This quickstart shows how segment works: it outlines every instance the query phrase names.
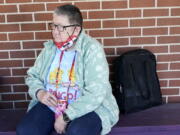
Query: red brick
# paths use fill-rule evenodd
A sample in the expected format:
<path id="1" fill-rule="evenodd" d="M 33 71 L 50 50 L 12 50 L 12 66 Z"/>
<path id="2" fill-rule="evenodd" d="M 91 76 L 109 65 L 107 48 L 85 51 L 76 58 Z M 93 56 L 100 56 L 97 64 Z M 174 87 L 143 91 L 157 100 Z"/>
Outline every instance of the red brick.
<path id="1" fill-rule="evenodd" d="M 4 3 L 4 0 L 0 0 L 0 3 Z"/>
<path id="2" fill-rule="evenodd" d="M 165 43 L 163 44 L 172 43 L 180 43 L 180 36 L 160 36 L 162 37 L 158 37 L 157 41 L 159 45 L 160 44 L 163 43 L 161 44 Z"/>
<path id="3" fill-rule="evenodd" d="M 24 60 L 24 66 L 30 67 L 34 65 L 35 59 L 32 59 L 28 60 Z"/>
<path id="4" fill-rule="evenodd" d="M 32 24 L 21 24 L 21 27 L 22 31 L 35 31 L 46 30 L 46 24 L 44 23 L 36 23 Z"/>
<path id="5" fill-rule="evenodd" d="M 168 46 L 144 46 L 144 49 L 150 50 L 151 52 L 156 53 L 168 53 Z"/>
<path id="6" fill-rule="evenodd" d="M 109 39 L 104 39 L 104 45 L 107 46 L 114 46 L 127 45 L 129 44 L 128 38 L 107 38 Z"/>
<path id="7" fill-rule="evenodd" d="M 136 26 L 136 27 L 139 26 L 137 27 L 146 26 L 155 26 L 155 19 L 136 19 L 134 20 L 130 20 L 130 25 L 131 27 Z"/>
<path id="8" fill-rule="evenodd" d="M 11 92 L 11 86 L 9 85 L 10 86 L 6 85 L 1 85 L 0 88 L 0 93 L 4 93 Z"/>
<path id="9" fill-rule="evenodd" d="M 25 94 L 2 94 L 1 97 L 2 97 L 2 101 L 8 101 L 21 100 L 25 100 Z"/>
<path id="10" fill-rule="evenodd" d="M 12 40 L 33 40 L 34 39 L 33 32 L 32 33 L 28 33 L 23 32 L 19 33 L 10 33 L 9 35 L 9 39 Z"/>
<path id="11" fill-rule="evenodd" d="M 9 58 L 8 53 L 9 52 L 0 52 L 0 58 L 3 59 L 8 59 Z"/>
<path id="12" fill-rule="evenodd" d="M 28 87 L 25 85 L 17 85 L 13 86 L 13 92 L 28 92 Z"/>
<path id="13" fill-rule="evenodd" d="M 180 6 L 180 1 L 178 0 L 158 0 L 157 2 L 157 6 L 161 7 L 165 7 L 176 6 Z"/>
<path id="14" fill-rule="evenodd" d="M 117 56 L 109 56 L 108 55 L 107 60 L 109 64 L 113 64 L 115 59 L 117 59 Z"/>
<path id="15" fill-rule="evenodd" d="M 175 9 L 171 9 L 171 16 L 180 16 L 180 8 L 173 8 Z"/>
<path id="16" fill-rule="evenodd" d="M 7 34 L 0 34 L 0 41 L 6 41 L 7 39 Z"/>
<path id="17" fill-rule="evenodd" d="M 0 15 L 0 22 L 5 22 L 5 16 L 4 15 Z"/>
<path id="18" fill-rule="evenodd" d="M 32 0 L 6 0 L 6 3 L 23 3 L 32 2 Z"/>
<path id="19" fill-rule="evenodd" d="M 51 21 L 53 17 L 52 15 L 54 14 L 51 13 L 35 13 L 35 21 Z"/>
<path id="20" fill-rule="evenodd" d="M 168 71 L 170 72 L 166 71 L 168 72 L 158 72 L 159 79 L 160 78 L 162 79 L 167 78 L 180 78 L 180 71 Z"/>
<path id="21" fill-rule="evenodd" d="M 89 34 L 93 37 L 113 37 L 114 35 L 114 31 L 112 30 L 91 30 L 93 31 L 89 31 Z"/>
<path id="22" fill-rule="evenodd" d="M 171 45 L 170 48 L 170 52 L 180 52 L 180 45 Z"/>
<path id="23" fill-rule="evenodd" d="M 32 99 L 28 93 L 27 96 L 27 100 L 31 100 Z"/>
<path id="24" fill-rule="evenodd" d="M 8 32 L 19 31 L 19 25 L 17 24 L 0 24 L 0 32 Z"/>
<path id="25" fill-rule="evenodd" d="M 168 97 L 162 97 L 162 102 L 164 103 L 168 103 L 167 100 Z"/>
<path id="26" fill-rule="evenodd" d="M 180 63 L 170 63 L 170 69 L 173 70 L 179 70 L 180 68 Z"/>
<path id="27" fill-rule="evenodd" d="M 171 27 L 170 30 L 170 34 L 180 34 L 180 27 Z"/>
<path id="28" fill-rule="evenodd" d="M 157 64 L 157 68 L 158 72 L 160 70 L 168 70 L 168 63 L 159 63 Z"/>
<path id="29" fill-rule="evenodd" d="M 109 65 L 110 75 L 115 75 L 114 69 L 114 65 Z"/>
<path id="30" fill-rule="evenodd" d="M 164 89 L 161 89 L 162 95 L 179 95 L 179 89 L 175 88 L 168 88 Z"/>
<path id="31" fill-rule="evenodd" d="M 116 35 L 119 36 L 140 36 L 141 34 L 141 29 L 116 29 Z"/>
<path id="32" fill-rule="evenodd" d="M 42 50 L 36 50 L 37 57 L 39 55 Z"/>
<path id="33" fill-rule="evenodd" d="M 36 49 L 39 48 L 37 49 L 42 48 L 45 47 L 43 45 L 44 41 L 26 41 L 28 42 L 23 42 L 23 49 Z"/>
<path id="34" fill-rule="evenodd" d="M 20 49 L 20 43 L 18 42 L 0 42 L 0 50 L 9 50 Z"/>
<path id="35" fill-rule="evenodd" d="M 13 107 L 13 102 L 0 102 L 0 109 L 12 109 Z"/>
<path id="36" fill-rule="evenodd" d="M 52 39 L 52 35 L 51 32 L 36 32 L 35 35 L 35 39 Z"/>
<path id="37" fill-rule="evenodd" d="M 84 11 L 82 13 L 81 11 L 83 18 L 83 19 L 87 19 L 88 15 L 88 12 Z"/>
<path id="38" fill-rule="evenodd" d="M 45 10 L 45 6 L 43 2 L 42 4 L 29 4 L 23 5 L 19 5 L 20 12 L 30 12 L 43 11 Z"/>
<path id="39" fill-rule="evenodd" d="M 24 84 L 24 77 L 1 77 L 0 85 L 1 84 L 2 85 L 3 84 L 7 84 L 5 85 L 10 84 Z"/>
<path id="40" fill-rule="evenodd" d="M 76 6 L 82 10 L 87 9 L 100 9 L 100 2 L 75 2 L 75 6 Z"/>
<path id="41" fill-rule="evenodd" d="M 47 10 L 49 11 L 53 11 L 57 8 L 56 7 L 67 4 L 71 4 L 71 2 L 69 3 L 63 3 L 57 2 L 59 3 L 46 3 L 47 7 Z"/>
<path id="42" fill-rule="evenodd" d="M 17 6 L 15 5 L 0 5 L 0 13 L 6 13 L 17 12 Z"/>
<path id="43" fill-rule="evenodd" d="M 136 38 L 131 38 L 131 44 L 155 44 L 155 38 L 153 37 L 134 37 Z"/>
<path id="44" fill-rule="evenodd" d="M 0 69 L 0 76 L 10 76 L 11 75 L 10 70 L 11 69 Z"/>
<path id="45" fill-rule="evenodd" d="M 144 17 L 157 16 L 168 16 L 169 14 L 169 10 L 167 9 L 144 9 L 143 11 L 143 15 Z"/>
<path id="46" fill-rule="evenodd" d="M 140 47 L 123 47 L 115 49 L 117 50 L 117 54 L 120 55 L 123 53 L 125 53 L 125 52 L 137 49 L 140 49 Z"/>
<path id="47" fill-rule="evenodd" d="M 172 87 L 179 87 L 180 85 L 180 80 L 169 80 L 169 86 Z"/>
<path id="48" fill-rule="evenodd" d="M 172 25 L 180 25 L 180 18 L 160 18 L 158 19 L 157 20 L 157 25 L 159 26 Z"/>
<path id="49" fill-rule="evenodd" d="M 159 55 L 157 56 L 157 60 L 161 62 L 169 62 L 176 61 L 180 61 L 180 54 L 167 54 L 165 55 Z"/>
<path id="50" fill-rule="evenodd" d="M 29 104 L 29 102 L 28 101 L 24 102 L 26 101 L 22 102 L 17 102 L 13 103 L 15 104 L 15 109 L 25 109 L 23 108 L 27 109 Z"/>
<path id="51" fill-rule="evenodd" d="M 10 57 L 13 58 L 34 58 L 35 56 L 35 52 L 33 51 L 11 51 L 10 53 Z"/>
<path id="52" fill-rule="evenodd" d="M 168 103 L 179 103 L 180 101 L 180 96 L 169 96 L 168 99 Z"/>
<path id="53" fill-rule="evenodd" d="M 102 39 L 100 39 L 96 38 L 96 39 L 99 43 L 103 44 Z"/>
<path id="54" fill-rule="evenodd" d="M 166 80 L 162 80 L 158 81 L 160 82 L 160 87 L 167 87 L 168 81 Z"/>
<path id="55" fill-rule="evenodd" d="M 96 28 L 101 28 L 101 22 L 99 21 L 85 21 L 84 23 L 84 27 L 85 29 Z"/>
<path id="56" fill-rule="evenodd" d="M 27 70 L 29 69 L 25 68 L 20 68 L 22 69 L 12 69 L 12 74 L 13 76 L 22 75 L 27 75 Z"/>
<path id="57" fill-rule="evenodd" d="M 155 5 L 155 0 L 145 0 L 147 1 L 141 0 L 130 0 L 130 8 L 141 7 L 154 7 Z"/>
<path id="58" fill-rule="evenodd" d="M 32 14 L 17 14 L 15 15 L 7 15 L 7 21 L 10 22 L 19 22 L 32 21 Z"/>
<path id="59" fill-rule="evenodd" d="M 57 2 L 59 0 L 33 0 L 33 2 Z"/>
<path id="60" fill-rule="evenodd" d="M 4 67 L 2 68 L 7 67 L 22 67 L 22 61 L 20 60 L 0 60 L 0 67 Z"/>
<path id="61" fill-rule="evenodd" d="M 164 35 L 168 34 L 168 28 L 144 28 L 143 31 L 143 35 Z"/>
<path id="62" fill-rule="evenodd" d="M 102 1 L 102 8 L 105 9 L 116 9 L 127 8 L 127 1 Z"/>
<path id="63" fill-rule="evenodd" d="M 103 21 L 103 28 L 113 28 L 126 27 L 128 26 L 128 20 L 106 20 L 108 21 Z"/>
<path id="64" fill-rule="evenodd" d="M 89 12 L 89 18 L 92 19 L 101 19 L 110 18 L 114 18 L 114 11 L 91 11 L 93 12 Z"/>
<path id="65" fill-rule="evenodd" d="M 140 17 L 141 15 L 141 10 L 123 10 L 121 11 L 116 11 L 116 17 L 121 18 L 125 18 L 136 17 Z"/>
<path id="66" fill-rule="evenodd" d="M 115 49 L 113 48 L 104 48 L 105 54 L 108 55 L 114 55 L 115 53 Z"/>

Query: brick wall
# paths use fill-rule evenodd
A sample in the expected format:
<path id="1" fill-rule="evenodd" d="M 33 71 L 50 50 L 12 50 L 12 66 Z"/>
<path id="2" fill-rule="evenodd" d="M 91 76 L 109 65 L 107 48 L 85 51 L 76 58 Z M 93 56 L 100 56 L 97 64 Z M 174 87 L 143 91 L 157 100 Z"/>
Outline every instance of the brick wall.
<path id="1" fill-rule="evenodd" d="M 180 102 L 180 24 L 180 0 L 73 0 L 0 0 L 0 78 L 0 109 L 15 108 L 21 108 L 26 107 L 30 99 L 27 93 L 27 86 L 24 85 L 24 77 L 25 79 L 27 69 L 32 66 L 37 56 L 42 48 L 42 43 L 51 38 L 51 34 L 47 24 L 52 18 L 52 12 L 56 6 L 66 3 L 71 3 L 77 5 L 82 11 L 84 18 L 84 27 L 87 33 L 99 40 L 104 46 L 111 71 L 111 78 L 113 78 L 112 63 L 115 58 L 125 51 L 137 48 L 144 48 L 153 52 L 157 58 L 157 66 L 163 98 L 165 102 Z"/>

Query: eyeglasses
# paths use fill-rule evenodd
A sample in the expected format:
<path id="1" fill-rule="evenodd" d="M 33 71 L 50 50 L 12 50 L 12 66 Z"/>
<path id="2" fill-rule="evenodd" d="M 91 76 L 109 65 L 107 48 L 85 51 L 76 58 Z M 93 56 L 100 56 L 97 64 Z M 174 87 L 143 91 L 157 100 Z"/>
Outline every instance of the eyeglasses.
<path id="1" fill-rule="evenodd" d="M 64 26 L 58 24 L 50 23 L 49 24 L 50 28 L 53 30 L 55 30 L 57 28 L 58 31 L 63 32 L 65 30 L 67 30 L 65 29 L 69 27 L 80 26 L 79 24 L 75 24 Z"/>

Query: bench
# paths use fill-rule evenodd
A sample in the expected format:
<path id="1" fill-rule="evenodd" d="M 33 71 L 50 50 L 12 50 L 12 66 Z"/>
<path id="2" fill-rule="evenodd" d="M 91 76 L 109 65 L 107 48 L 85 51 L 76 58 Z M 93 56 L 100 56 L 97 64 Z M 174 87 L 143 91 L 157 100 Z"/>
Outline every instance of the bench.
<path id="1" fill-rule="evenodd" d="M 169 104 L 164 104 L 160 106 L 153 107 L 140 112 L 133 113 L 125 115 L 120 115 L 120 120 L 112 130 L 110 134 L 111 135 L 162 135 L 179 135 L 180 133 L 180 103 L 173 103 Z M 27 111 L 23 110 L 0 110 L 0 135 L 15 135 L 15 131 L 16 127 L 17 124 L 25 113 Z M 55 133 L 52 134 L 55 135 Z"/>

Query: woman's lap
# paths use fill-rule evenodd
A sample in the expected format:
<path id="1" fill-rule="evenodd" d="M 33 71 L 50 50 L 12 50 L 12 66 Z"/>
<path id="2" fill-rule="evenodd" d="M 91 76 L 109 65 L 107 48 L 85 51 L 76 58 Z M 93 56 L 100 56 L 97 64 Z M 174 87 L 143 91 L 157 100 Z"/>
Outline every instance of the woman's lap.
<path id="1" fill-rule="evenodd" d="M 17 135 L 50 135 L 51 133 L 54 129 L 54 120 L 55 122 L 54 112 L 51 111 L 47 106 L 40 103 L 39 103 L 33 107 L 24 117 L 20 123 L 17 128 Z M 87 114 L 74 120 L 70 123 L 69 124 L 67 128 L 66 135 L 97 135 L 100 133 L 101 129 L 101 121 L 98 115 L 94 112 L 91 112 Z"/>

